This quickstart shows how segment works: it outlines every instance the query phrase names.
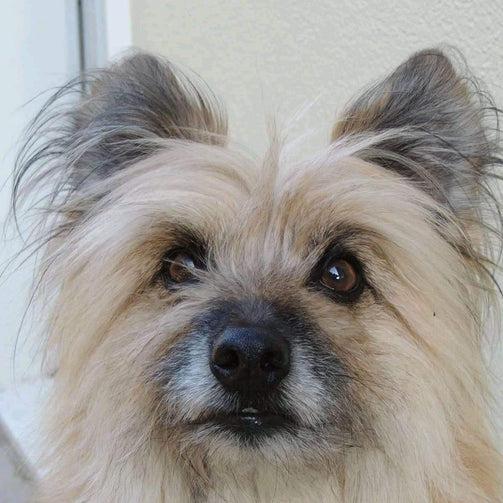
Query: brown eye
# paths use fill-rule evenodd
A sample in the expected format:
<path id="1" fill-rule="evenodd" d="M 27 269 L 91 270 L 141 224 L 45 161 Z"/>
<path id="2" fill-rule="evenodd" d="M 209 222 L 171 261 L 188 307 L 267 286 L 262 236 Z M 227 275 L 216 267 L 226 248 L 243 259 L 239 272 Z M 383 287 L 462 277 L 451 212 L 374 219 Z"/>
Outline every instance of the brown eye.
<path id="1" fill-rule="evenodd" d="M 359 285 L 359 275 L 355 267 L 351 263 L 346 260 L 338 258 L 328 260 L 321 274 L 320 281 L 324 286 L 337 293 L 346 293 L 354 291 Z"/>
<path id="2" fill-rule="evenodd" d="M 192 255 L 184 251 L 179 251 L 168 255 L 168 256 L 163 259 L 163 265 L 162 272 L 165 282 L 183 283 L 192 280 L 194 277 L 192 272 L 196 267 L 196 262 Z"/>

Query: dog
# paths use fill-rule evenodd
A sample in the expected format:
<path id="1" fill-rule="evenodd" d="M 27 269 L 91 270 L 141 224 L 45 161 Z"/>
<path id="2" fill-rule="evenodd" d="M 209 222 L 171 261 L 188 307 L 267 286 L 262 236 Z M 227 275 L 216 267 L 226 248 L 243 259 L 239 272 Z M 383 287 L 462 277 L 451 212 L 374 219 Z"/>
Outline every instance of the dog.
<path id="1" fill-rule="evenodd" d="M 484 340 L 494 332 L 498 313 L 496 269 L 500 238 L 496 180 L 500 164 L 497 131 L 498 111 L 463 64 L 439 49 L 418 52 L 348 105 L 336 120 L 328 147 L 301 161 L 282 133 L 273 134 L 267 154 L 259 161 L 229 144 L 224 107 L 203 82 L 155 56 L 137 51 L 60 89 L 31 124 L 15 175 L 14 204 L 18 208 L 32 200 L 45 209 L 36 246 L 44 250 L 35 291 L 43 298 L 45 357 L 55 369 L 45 420 L 45 438 L 36 503 L 280 503 L 493 503 L 501 500 L 501 461 L 491 423 L 489 376 L 483 354 Z"/>

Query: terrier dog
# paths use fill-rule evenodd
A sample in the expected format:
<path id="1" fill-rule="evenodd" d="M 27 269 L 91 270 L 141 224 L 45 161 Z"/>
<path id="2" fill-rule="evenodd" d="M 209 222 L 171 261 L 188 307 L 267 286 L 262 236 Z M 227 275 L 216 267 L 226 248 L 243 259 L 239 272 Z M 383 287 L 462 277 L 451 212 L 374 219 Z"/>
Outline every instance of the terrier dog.
<path id="1" fill-rule="evenodd" d="M 417 53 L 351 103 L 335 122 L 329 147 L 304 161 L 297 160 L 284 141 L 274 137 L 265 159 L 259 162 L 227 144 L 227 121 L 218 100 L 206 87 L 165 61 L 139 52 L 60 90 L 34 121 L 20 159 L 14 191 L 15 205 L 24 194 L 43 193 L 48 216 L 41 233 L 45 250 L 38 282 L 45 295 L 45 352 L 56 369 L 46 417 L 46 442 L 37 503 L 280 503 L 494 503 L 501 499 L 501 466 L 490 424 L 488 375 L 483 356 L 484 335 L 492 330 L 487 321 L 497 306 L 493 277 L 499 238 L 498 204 L 492 181 L 500 164 L 495 109 L 474 79 L 466 75 L 441 51 L 434 49 Z M 77 103 L 66 96 L 75 89 L 81 94 Z"/>

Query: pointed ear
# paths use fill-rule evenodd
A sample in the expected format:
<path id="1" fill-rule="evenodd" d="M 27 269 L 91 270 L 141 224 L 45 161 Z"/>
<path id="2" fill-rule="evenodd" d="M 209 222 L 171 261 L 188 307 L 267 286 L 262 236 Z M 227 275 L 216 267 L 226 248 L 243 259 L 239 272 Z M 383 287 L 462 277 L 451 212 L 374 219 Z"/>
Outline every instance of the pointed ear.
<path id="1" fill-rule="evenodd" d="M 28 129 L 26 142 L 18 158 L 14 190 L 14 205 L 18 204 L 18 192 L 37 184 L 50 184 L 52 180 L 56 189 L 55 194 L 65 193 L 70 195 L 124 169 L 130 164 L 154 153 L 164 147 L 162 139 L 179 139 L 212 144 L 226 144 L 227 119 L 216 97 L 200 79 L 190 79 L 168 62 L 145 53 L 136 53 L 107 68 L 91 72 L 61 88 L 47 103 Z"/>
<path id="2" fill-rule="evenodd" d="M 152 153 L 155 143 L 147 141 L 163 138 L 176 138 L 215 144 L 225 143 L 227 130 L 227 119 L 215 96 L 201 81 L 197 84 L 168 62 L 144 53 L 137 53 L 106 69 L 90 75 L 89 81 L 85 83 L 87 89 L 78 106 L 70 112 L 72 144 L 65 148 L 71 151 L 81 148 L 78 164 L 83 171 L 93 170 L 93 175 L 103 177 L 133 161 Z"/>
<path id="3" fill-rule="evenodd" d="M 414 55 L 395 70 L 392 74 L 357 98 L 346 110 L 333 128 L 332 141 L 349 136 L 366 137 L 372 146 L 364 149 L 358 155 L 417 181 L 438 200 L 449 203 L 456 209 L 471 203 L 467 201 L 493 161 L 496 145 L 489 139 L 484 120 L 485 107 L 482 94 L 473 79 L 458 75 L 449 59 L 439 50 L 425 50 Z"/>

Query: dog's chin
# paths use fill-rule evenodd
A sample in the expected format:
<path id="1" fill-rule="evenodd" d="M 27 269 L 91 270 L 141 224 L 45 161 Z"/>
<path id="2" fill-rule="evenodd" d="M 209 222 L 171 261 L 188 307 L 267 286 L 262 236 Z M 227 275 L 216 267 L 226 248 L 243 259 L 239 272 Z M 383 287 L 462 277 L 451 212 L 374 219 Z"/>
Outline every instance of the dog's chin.
<path id="1" fill-rule="evenodd" d="M 251 412 L 245 410 L 238 413 L 221 414 L 221 413 L 209 415 L 201 420 L 180 424 L 180 447 L 192 457 L 197 450 L 209 464 L 246 469 L 266 463 L 267 466 L 281 468 L 288 467 L 319 466 L 322 470 L 330 460 L 334 460 L 352 444 L 351 435 L 342 433 L 340 427 L 333 424 L 321 422 L 315 427 L 287 414 L 267 410 Z"/>

